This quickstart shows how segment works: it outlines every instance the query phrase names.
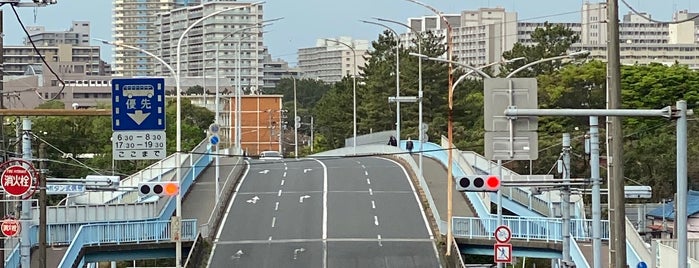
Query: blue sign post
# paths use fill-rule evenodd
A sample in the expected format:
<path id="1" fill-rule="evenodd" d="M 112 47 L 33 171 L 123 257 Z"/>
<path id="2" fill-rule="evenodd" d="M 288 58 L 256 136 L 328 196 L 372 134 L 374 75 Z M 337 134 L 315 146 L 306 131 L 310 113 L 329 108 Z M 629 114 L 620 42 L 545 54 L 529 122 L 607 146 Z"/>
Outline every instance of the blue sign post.
<path id="1" fill-rule="evenodd" d="M 128 160 L 161 159 L 165 157 L 165 117 L 165 86 L 163 78 L 148 78 L 126 79 L 112 79 L 112 100 L 113 156 L 114 160 Z"/>

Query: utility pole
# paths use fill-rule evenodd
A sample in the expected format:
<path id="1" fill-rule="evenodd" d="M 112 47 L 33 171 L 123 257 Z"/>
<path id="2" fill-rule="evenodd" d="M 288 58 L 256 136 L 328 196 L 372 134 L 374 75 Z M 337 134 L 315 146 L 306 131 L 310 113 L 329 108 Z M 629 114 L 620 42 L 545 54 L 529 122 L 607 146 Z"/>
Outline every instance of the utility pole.
<path id="1" fill-rule="evenodd" d="M 618 116 L 607 117 L 609 124 L 608 129 L 611 129 L 611 139 L 607 142 L 611 144 L 611 154 L 608 160 L 610 166 L 608 170 L 612 171 L 609 177 L 610 183 L 609 197 L 611 206 L 609 218 L 611 226 L 610 240 L 610 252 L 609 259 L 611 268 L 622 268 L 627 266 L 626 247 L 625 213 L 624 212 L 625 202 L 624 198 L 623 145 L 622 118 Z M 607 109 L 621 109 L 621 90 L 619 29 L 618 6 L 618 0 L 607 0 L 607 30 L 608 34 L 607 47 L 607 65 L 608 79 L 607 83 L 608 95 Z"/>
<path id="2" fill-rule="evenodd" d="M 4 53 L 4 35 L 0 34 L 0 109 L 4 109 Z M 10 149 L 5 145 L 4 124 L 4 117 L 0 114 L 0 148 L 2 148 L 4 157 L 3 161 L 7 161 L 9 158 L 9 154 L 5 150 Z M 4 268 L 5 253 L 4 246 L 4 239 L 0 238 L 0 261 L 0 268 Z M 4 199 L 5 194 L 0 194 L 0 213 L 3 218 L 6 214 L 5 211 L 6 209 Z M 3 19 L 3 13 L 0 9 L 0 33 L 4 32 Z"/>
<path id="3" fill-rule="evenodd" d="M 21 201 L 21 212 L 20 221 L 22 229 L 23 230 L 20 235 L 20 245 L 21 267 L 30 267 L 30 263 L 31 247 L 29 231 L 30 229 L 32 219 L 31 210 L 31 201 L 25 200 Z M 22 158 L 28 162 L 31 162 L 33 158 L 31 145 L 32 139 L 31 135 L 32 125 L 32 121 L 28 118 L 24 118 L 22 122 L 22 134 L 23 132 L 22 141 Z"/>
<path id="4" fill-rule="evenodd" d="M 39 146 L 39 192 L 39 208 L 40 212 L 39 219 L 39 243 L 38 256 L 39 264 L 41 268 L 46 268 L 46 264 L 47 230 L 47 204 L 46 181 L 44 173 L 46 169 L 46 144 L 42 142 Z"/>
<path id="5" fill-rule="evenodd" d="M 314 151 L 314 120 L 313 116 L 311 116 L 310 127 L 311 134 L 310 139 L 311 139 L 310 146 L 311 153 L 315 152 Z"/>
<path id="6" fill-rule="evenodd" d="M 593 249 L 593 263 L 592 268 L 602 268 L 601 259 L 601 203 L 600 190 L 601 186 L 599 152 L 599 139 L 598 116 L 589 116 L 590 134 L 590 167 L 591 169 L 590 174 L 592 182 L 592 227 Z"/>
<path id="7" fill-rule="evenodd" d="M 561 202 L 562 224 L 561 233 L 562 231 L 562 245 L 563 267 L 572 267 L 569 265 L 573 264 L 570 253 L 571 236 L 570 233 L 570 185 L 569 187 L 570 179 L 570 158 L 571 142 L 569 133 L 563 133 L 562 148 L 562 176 L 564 185 L 562 191 Z"/>

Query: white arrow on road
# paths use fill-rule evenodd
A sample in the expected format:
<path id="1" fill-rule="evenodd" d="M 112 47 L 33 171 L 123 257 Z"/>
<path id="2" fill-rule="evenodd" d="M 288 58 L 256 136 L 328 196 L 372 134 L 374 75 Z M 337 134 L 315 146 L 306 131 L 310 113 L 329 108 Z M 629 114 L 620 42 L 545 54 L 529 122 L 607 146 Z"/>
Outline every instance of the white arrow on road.
<path id="1" fill-rule="evenodd" d="M 306 170 L 305 168 L 303 172 L 306 173 L 310 171 L 312 171 L 312 169 L 308 168 Z"/>
<path id="2" fill-rule="evenodd" d="M 311 198 L 310 197 L 309 195 L 303 195 L 305 196 L 300 196 L 299 201 L 301 203 L 303 203 L 303 200 L 307 198 Z"/>
<path id="3" fill-rule="evenodd" d="M 266 174 L 270 171 L 268 170 L 264 170 L 259 172 L 261 174 Z"/>
<path id="4" fill-rule="evenodd" d="M 254 197 L 246 201 L 247 203 L 251 203 L 254 204 L 259 200 L 261 199 L 257 196 L 254 196 Z"/>
<path id="5" fill-rule="evenodd" d="M 293 259 L 296 260 L 300 252 L 301 253 L 305 251 L 305 248 L 296 248 L 298 249 L 294 249 L 294 252 Z"/>
<path id="6" fill-rule="evenodd" d="M 128 113 L 128 116 L 133 120 L 134 120 L 137 125 L 139 125 L 151 114 L 149 113 L 143 113 L 143 111 L 141 110 L 137 110 L 133 113 Z"/>
<path id="7" fill-rule="evenodd" d="M 238 250 L 235 254 L 231 256 L 231 259 L 240 259 L 241 257 L 244 253 L 242 250 Z"/>

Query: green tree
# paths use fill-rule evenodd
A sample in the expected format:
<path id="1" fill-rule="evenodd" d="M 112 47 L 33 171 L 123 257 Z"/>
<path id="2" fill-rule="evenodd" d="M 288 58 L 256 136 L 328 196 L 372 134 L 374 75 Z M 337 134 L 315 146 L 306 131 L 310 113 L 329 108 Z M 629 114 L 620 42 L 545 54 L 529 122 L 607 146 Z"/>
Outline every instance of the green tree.
<path id="1" fill-rule="evenodd" d="M 543 28 L 537 28 L 531 35 L 532 42 L 536 45 L 525 45 L 521 43 L 515 43 L 512 49 L 503 53 L 503 58 L 511 59 L 521 57 L 525 57 L 526 61 L 516 61 L 502 66 L 500 74 L 505 75 L 528 63 L 541 59 L 564 55 L 569 49 L 572 44 L 579 42 L 580 38 L 573 30 L 562 25 L 556 25 L 546 22 Z M 559 60 L 555 61 L 541 63 L 533 66 L 528 70 L 524 70 L 515 75 L 518 77 L 535 77 L 540 74 L 549 74 L 561 68 L 563 62 Z"/>

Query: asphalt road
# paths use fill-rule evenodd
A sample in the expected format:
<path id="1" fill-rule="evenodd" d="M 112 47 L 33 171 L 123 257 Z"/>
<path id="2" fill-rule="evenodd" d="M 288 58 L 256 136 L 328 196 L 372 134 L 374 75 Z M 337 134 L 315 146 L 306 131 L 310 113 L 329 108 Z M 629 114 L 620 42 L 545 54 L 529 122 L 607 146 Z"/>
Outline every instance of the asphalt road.
<path id="1" fill-rule="evenodd" d="M 404 169 L 393 161 L 371 157 L 360 158 L 283 160 L 279 161 L 265 161 L 253 160 L 232 199 L 217 236 L 209 263 L 210 267 L 440 267 L 439 260 L 426 219 L 416 195 Z"/>

